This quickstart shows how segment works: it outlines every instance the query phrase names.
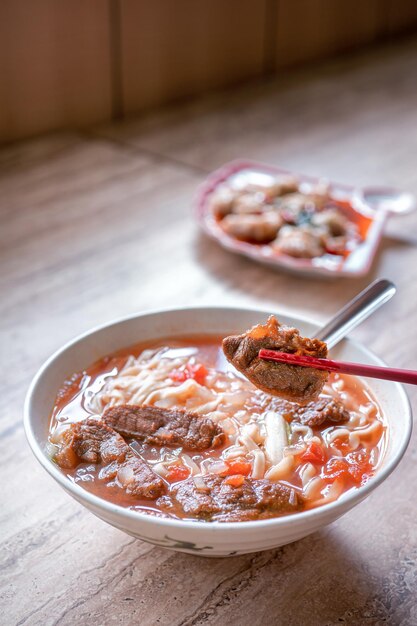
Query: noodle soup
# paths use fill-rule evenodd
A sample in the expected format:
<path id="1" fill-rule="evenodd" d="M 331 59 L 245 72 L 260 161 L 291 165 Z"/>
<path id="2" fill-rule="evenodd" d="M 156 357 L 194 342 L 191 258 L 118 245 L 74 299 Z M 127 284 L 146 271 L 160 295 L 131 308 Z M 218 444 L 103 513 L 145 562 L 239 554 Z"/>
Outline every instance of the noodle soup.
<path id="1" fill-rule="evenodd" d="M 227 362 L 221 349 L 221 337 L 208 336 L 159 341 L 154 345 L 138 345 L 102 359 L 65 382 L 58 394 L 51 418 L 49 445 L 51 455 L 70 479 L 95 494 L 122 506 L 160 516 L 207 521 L 242 521 L 275 517 L 321 506 L 364 484 L 377 470 L 383 456 L 386 439 L 386 425 L 379 406 L 368 389 L 357 378 L 331 374 L 319 399 L 303 408 L 296 404 L 273 397 L 257 389 Z M 81 432 L 72 429 L 87 422 L 90 430 L 103 423 L 99 436 L 107 437 L 107 452 L 91 455 L 92 449 L 74 462 L 65 453 Z M 147 432 L 129 436 L 133 412 L 144 407 L 147 412 Z M 125 426 L 118 428 L 108 418 L 123 413 Z M 204 429 L 205 439 L 212 437 L 213 445 L 207 445 L 198 440 Z M 97 430 L 89 443 L 97 453 Z M 107 453 L 110 444 L 118 451 L 111 459 Z M 148 481 L 149 489 L 141 490 L 140 480 Z M 188 438 L 180 445 L 185 431 Z"/>

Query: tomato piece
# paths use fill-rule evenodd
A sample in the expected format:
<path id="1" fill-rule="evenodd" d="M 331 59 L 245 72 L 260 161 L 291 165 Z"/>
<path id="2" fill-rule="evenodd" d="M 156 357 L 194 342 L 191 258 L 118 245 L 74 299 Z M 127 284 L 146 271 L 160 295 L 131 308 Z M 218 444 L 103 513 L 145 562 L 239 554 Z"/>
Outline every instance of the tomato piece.
<path id="1" fill-rule="evenodd" d="M 350 445 L 348 436 L 338 436 L 333 440 L 332 445 L 342 452 L 342 453 L 345 452 L 350 449 Z"/>
<path id="2" fill-rule="evenodd" d="M 175 369 L 170 373 L 169 377 L 175 382 L 181 383 L 188 379 L 188 371 L 179 369 Z"/>
<path id="3" fill-rule="evenodd" d="M 189 379 L 193 379 L 199 384 L 204 385 L 206 376 L 207 376 L 208 372 L 207 368 L 201 364 L 194 364 L 188 363 L 184 368 L 179 368 L 175 369 L 170 373 L 169 377 L 175 382 L 182 383 Z"/>
<path id="4" fill-rule="evenodd" d="M 339 478 L 346 479 L 344 478 L 350 479 L 351 475 L 349 472 L 349 465 L 347 461 L 343 458 L 331 458 L 322 469 L 321 476 L 328 482 L 333 482 Z"/>
<path id="5" fill-rule="evenodd" d="M 166 476 L 166 480 L 169 482 L 177 482 L 186 479 L 190 474 L 190 469 L 182 465 L 173 465 L 168 469 L 168 473 Z"/>
<path id="6" fill-rule="evenodd" d="M 357 450 L 350 453 L 346 456 L 346 460 L 351 464 L 356 464 L 362 466 L 370 466 L 369 452 L 364 449 L 360 449 L 362 450 Z"/>
<path id="7" fill-rule="evenodd" d="M 307 447 L 304 453 L 300 457 L 301 461 L 310 462 L 314 464 L 318 464 L 323 465 L 326 460 L 326 456 L 322 446 L 318 442 L 313 441 L 308 443 Z"/>
<path id="8" fill-rule="evenodd" d="M 356 483 L 362 483 L 369 479 L 373 472 L 373 468 L 370 462 L 369 453 L 365 450 L 359 450 L 349 453 L 346 457 L 346 459 L 349 464 L 349 472 Z"/>
<path id="9" fill-rule="evenodd" d="M 245 478 L 244 476 L 240 474 L 236 474 L 225 478 L 224 483 L 231 486 L 236 487 L 237 487 L 241 486 L 244 482 Z"/>
<path id="10" fill-rule="evenodd" d="M 188 363 L 186 368 L 189 373 L 189 378 L 193 378 L 198 384 L 204 385 L 206 377 L 208 373 L 207 369 L 204 365 L 200 364 L 192 364 Z"/>
<path id="11" fill-rule="evenodd" d="M 369 454 L 366 450 L 360 450 L 349 453 L 345 458 L 333 458 L 322 468 L 322 477 L 328 482 L 333 482 L 338 478 L 343 478 L 348 480 L 352 485 L 352 482 L 358 485 L 363 484 L 373 475 L 373 467 L 370 461 Z"/>
<path id="12" fill-rule="evenodd" d="M 251 463 L 244 461 L 234 460 L 232 461 L 227 461 L 226 463 L 228 466 L 228 470 L 226 475 L 235 475 L 237 474 L 247 476 L 251 473 L 252 469 Z"/>

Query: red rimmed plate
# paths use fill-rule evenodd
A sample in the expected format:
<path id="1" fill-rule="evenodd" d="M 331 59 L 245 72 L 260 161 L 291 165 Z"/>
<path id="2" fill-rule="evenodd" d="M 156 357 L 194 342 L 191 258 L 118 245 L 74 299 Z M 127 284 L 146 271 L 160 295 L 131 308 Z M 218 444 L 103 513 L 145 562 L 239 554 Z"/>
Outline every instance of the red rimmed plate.
<path id="1" fill-rule="evenodd" d="M 311 259 L 295 258 L 273 249 L 270 245 L 250 243 L 236 239 L 225 232 L 209 209 L 209 198 L 218 186 L 228 182 L 232 187 L 238 188 L 244 183 L 267 184 L 269 178 L 271 183 L 274 176 L 285 175 L 295 176 L 301 183 L 312 185 L 323 181 L 317 178 L 296 173 L 270 165 L 246 160 L 237 160 L 226 164 L 211 174 L 199 188 L 195 203 L 196 214 L 199 224 L 208 235 L 217 241 L 225 248 L 259 262 L 288 271 L 310 275 L 358 277 L 367 274 L 370 269 L 383 233 L 384 226 L 391 213 L 410 212 L 415 206 L 414 196 L 390 189 L 358 189 L 351 186 L 329 182 L 332 198 L 340 204 L 350 220 L 356 224 L 362 240 L 345 256 L 327 254 Z"/>

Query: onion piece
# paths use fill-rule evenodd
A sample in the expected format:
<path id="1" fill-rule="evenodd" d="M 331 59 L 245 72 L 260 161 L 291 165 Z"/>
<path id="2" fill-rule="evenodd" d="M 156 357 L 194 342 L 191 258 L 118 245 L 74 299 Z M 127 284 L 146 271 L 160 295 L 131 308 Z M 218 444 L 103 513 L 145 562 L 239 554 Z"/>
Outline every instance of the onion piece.
<path id="1" fill-rule="evenodd" d="M 242 435 L 250 437 L 256 444 L 260 444 L 263 443 L 264 438 L 262 437 L 260 433 L 259 426 L 256 424 L 252 422 L 244 425 L 241 430 Z"/>
<path id="2" fill-rule="evenodd" d="M 193 479 L 197 490 L 207 491 L 209 489 L 208 488 L 201 475 L 195 475 L 197 476 L 193 476 Z"/>
<path id="3" fill-rule="evenodd" d="M 186 454 L 182 454 L 181 456 L 182 462 L 183 460 L 184 465 L 188 467 L 193 475 L 202 473 L 201 472 L 201 471 L 197 464 L 196 464 L 190 456 Z"/>
<path id="4" fill-rule="evenodd" d="M 70 430 L 70 425 L 65 422 L 63 423 L 59 423 L 55 428 L 50 438 L 50 443 L 56 446 L 61 445 L 65 440 L 65 433 Z"/>
<path id="5" fill-rule="evenodd" d="M 297 498 L 296 493 L 294 489 L 291 489 L 290 494 L 289 501 L 288 499 L 289 504 L 294 505 L 298 504 L 297 503 Z"/>
<path id="6" fill-rule="evenodd" d="M 305 439 L 311 439 L 314 435 L 312 428 L 306 425 L 304 425 L 296 422 L 292 424 L 291 425 L 291 430 L 294 434 L 298 433 Z"/>
<path id="7" fill-rule="evenodd" d="M 220 399 L 221 398 L 217 398 L 213 400 L 199 406 L 195 406 L 193 407 L 193 411 L 198 414 L 202 414 L 208 416 L 209 413 L 214 413 L 219 405 Z"/>
<path id="8" fill-rule="evenodd" d="M 298 456 L 304 453 L 308 445 L 303 442 L 292 445 L 287 446 L 284 450 L 283 456 L 285 457 L 290 456 Z"/>
<path id="9" fill-rule="evenodd" d="M 244 434 L 239 437 L 239 441 L 246 447 L 248 451 L 254 451 L 259 449 L 259 448 L 252 438 L 247 435 Z"/>
<path id="10" fill-rule="evenodd" d="M 224 458 L 229 459 L 237 458 L 241 456 L 245 456 L 247 452 L 246 448 L 242 446 L 231 446 L 231 447 L 225 450 L 223 454 Z"/>
<path id="11" fill-rule="evenodd" d="M 316 476 L 311 479 L 303 489 L 303 493 L 304 497 L 308 500 L 317 500 L 321 495 L 321 491 L 326 485 L 322 478 L 318 476 Z"/>
<path id="12" fill-rule="evenodd" d="M 251 477 L 255 479 L 260 479 L 264 477 L 265 471 L 265 456 L 262 450 L 254 450 L 252 453 L 254 459 L 253 466 L 251 474 Z"/>
<path id="13" fill-rule="evenodd" d="M 326 501 L 332 501 L 338 498 L 342 493 L 344 489 L 344 482 L 340 479 L 336 479 L 328 488 L 324 490 L 323 497 Z"/>
<path id="14" fill-rule="evenodd" d="M 165 467 L 164 463 L 160 462 L 152 466 L 153 471 L 163 478 L 165 478 L 168 474 L 169 473 L 166 467 Z"/>
<path id="15" fill-rule="evenodd" d="M 229 417 L 224 418 L 223 416 L 223 420 L 221 425 L 225 433 L 229 435 L 235 435 L 237 431 L 237 428 L 233 420 Z M 211 414 L 208 414 L 207 417 L 208 417 L 214 421 Z"/>
<path id="16" fill-rule="evenodd" d="M 230 470 L 228 466 L 224 461 L 220 460 L 216 460 L 207 465 L 207 469 L 209 473 L 220 474 L 226 473 Z"/>
<path id="17" fill-rule="evenodd" d="M 267 459 L 271 465 L 277 465 L 283 458 L 283 454 L 284 448 L 288 445 L 287 424 L 281 414 L 273 411 L 268 411 L 265 415 L 266 438 L 264 443 L 265 453 Z"/>
<path id="18" fill-rule="evenodd" d="M 308 462 L 302 467 L 300 471 L 300 475 L 303 487 L 307 487 L 306 486 L 311 479 L 317 474 L 317 471 L 313 464 L 312 464 Z"/>
<path id="19" fill-rule="evenodd" d="M 126 487 L 134 478 L 134 473 L 133 468 L 129 465 L 122 465 L 119 469 L 117 473 L 117 479 L 123 487 Z"/>

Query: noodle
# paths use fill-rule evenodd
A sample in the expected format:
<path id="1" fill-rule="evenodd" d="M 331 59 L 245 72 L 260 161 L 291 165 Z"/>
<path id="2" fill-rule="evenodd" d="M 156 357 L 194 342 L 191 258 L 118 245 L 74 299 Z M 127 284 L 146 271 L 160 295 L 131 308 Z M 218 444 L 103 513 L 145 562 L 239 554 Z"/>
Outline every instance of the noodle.
<path id="1" fill-rule="evenodd" d="M 300 471 L 300 475 L 302 482 L 303 487 L 307 487 L 306 486 L 311 479 L 315 476 L 316 476 L 317 472 L 316 468 L 310 463 L 308 463 L 303 466 L 302 467 Z"/>
<path id="2" fill-rule="evenodd" d="M 289 456 L 283 458 L 279 463 L 269 468 L 264 477 L 272 481 L 278 481 L 284 479 L 293 468 L 294 466 L 294 456 Z"/>
<path id="3" fill-rule="evenodd" d="M 257 444 L 255 443 L 251 437 L 245 434 L 244 434 L 239 437 L 240 442 L 245 446 L 248 451 L 255 451 L 259 449 Z"/>
<path id="4" fill-rule="evenodd" d="M 232 372 L 219 371 L 214 368 L 204 366 L 205 374 L 204 380 L 187 376 L 187 367 L 196 361 L 188 349 L 179 350 L 163 348 L 156 350 L 145 350 L 138 356 L 129 355 L 121 369 L 111 366 L 82 389 L 83 410 L 88 415 L 101 416 L 107 408 L 122 405 L 149 405 L 162 408 L 188 410 L 219 425 L 226 435 L 226 443 L 221 449 L 204 451 L 192 458 L 183 448 L 153 447 L 139 441 L 130 441 L 130 447 L 152 466 L 152 470 L 167 481 L 173 466 L 187 476 L 192 476 L 198 489 L 207 488 L 202 477 L 208 475 L 227 476 L 236 471 L 257 480 L 264 479 L 274 482 L 285 481 L 305 497 L 311 507 L 336 498 L 347 488 L 341 479 L 324 480 L 323 469 L 329 460 L 346 463 L 346 455 L 366 450 L 371 466 L 376 467 L 380 459 L 379 443 L 384 433 L 384 426 L 379 416 L 377 404 L 371 400 L 368 391 L 358 391 L 358 386 L 339 376 L 329 379 L 325 386 L 323 396 L 339 401 L 343 399 L 350 412 L 349 419 L 341 426 L 330 423 L 322 427 L 310 426 L 289 418 L 289 423 L 284 419 L 280 401 L 254 388 L 251 383 Z M 50 440 L 51 444 L 58 444 L 68 420 L 68 404 L 55 410 Z M 130 480 L 131 469 L 125 468 L 117 479 L 122 482 Z M 314 446 L 323 452 L 323 460 L 314 456 Z M 197 347 L 192 354 L 198 355 Z"/>

